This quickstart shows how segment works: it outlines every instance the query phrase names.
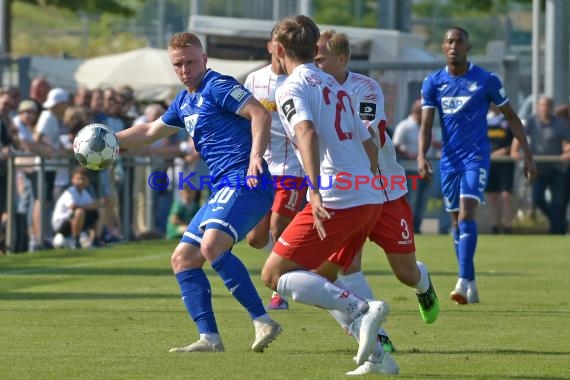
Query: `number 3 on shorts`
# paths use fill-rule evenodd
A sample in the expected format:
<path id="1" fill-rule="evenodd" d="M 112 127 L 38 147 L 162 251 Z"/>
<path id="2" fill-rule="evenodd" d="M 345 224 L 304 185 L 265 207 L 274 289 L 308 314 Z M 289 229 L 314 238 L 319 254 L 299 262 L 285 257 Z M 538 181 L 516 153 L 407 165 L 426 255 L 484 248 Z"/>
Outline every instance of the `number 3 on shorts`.
<path id="1" fill-rule="evenodd" d="M 479 171 L 479 189 L 478 187 L 479 192 L 483 192 L 485 190 L 487 179 L 487 170 L 483 168 L 480 168 Z"/>

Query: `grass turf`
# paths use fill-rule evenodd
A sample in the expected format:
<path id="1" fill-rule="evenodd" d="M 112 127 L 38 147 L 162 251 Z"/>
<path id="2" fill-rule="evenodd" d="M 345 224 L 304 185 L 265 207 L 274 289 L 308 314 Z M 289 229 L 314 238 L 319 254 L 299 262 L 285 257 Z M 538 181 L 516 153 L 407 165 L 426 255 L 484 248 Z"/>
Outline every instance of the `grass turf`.
<path id="1" fill-rule="evenodd" d="M 0 332 L 2 352 L 0 356 L 0 379 L 339 379 L 355 367 L 352 358 L 356 350 L 355 341 L 344 335 L 326 311 L 292 302 L 290 310 L 270 313 L 284 328 L 284 334 L 262 354 L 250 352 L 254 331 L 247 314 L 231 296 L 214 273 L 207 269 L 213 290 L 213 301 L 226 352 L 217 354 L 170 354 L 168 348 L 188 344 L 197 339 L 197 333 L 180 300 L 178 287 L 169 267 L 169 258 L 174 242 L 146 241 L 97 250 L 55 251 L 0 257 Z M 417 236 L 418 257 L 428 265 L 441 305 L 440 318 L 432 325 L 425 325 L 420 318 L 414 293 L 394 278 L 383 255 L 372 243 L 365 246 L 364 269 L 377 297 L 388 301 L 392 311 L 385 326 L 398 350 L 394 357 L 400 366 L 400 377 L 414 379 L 557 379 L 570 378 L 570 296 L 570 254 L 568 237 L 538 236 L 480 236 L 476 261 L 481 304 L 461 306 L 452 303 L 448 296 L 456 281 L 456 265 L 449 236 Z M 248 267 L 263 299 L 267 301 L 270 291 L 262 286 L 258 276 L 266 254 L 240 243 L 234 250 Z"/>

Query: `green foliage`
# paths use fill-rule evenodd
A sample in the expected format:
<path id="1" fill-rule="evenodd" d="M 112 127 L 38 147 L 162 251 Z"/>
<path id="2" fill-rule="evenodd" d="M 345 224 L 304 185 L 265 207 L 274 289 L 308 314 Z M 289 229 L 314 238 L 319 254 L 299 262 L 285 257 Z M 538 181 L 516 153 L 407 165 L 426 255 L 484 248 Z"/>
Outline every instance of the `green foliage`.
<path id="1" fill-rule="evenodd" d="M 469 32 L 472 46 L 472 53 L 485 53 L 487 41 L 505 39 L 505 29 L 503 23 L 511 5 L 520 1 L 508 0 L 469 0 L 442 2 L 438 0 L 423 0 L 413 4 L 412 12 L 415 18 L 423 21 L 426 36 L 428 50 L 438 51 L 445 31 L 452 25 L 458 25 L 463 27 Z"/>
<path id="2" fill-rule="evenodd" d="M 103 1 L 93 0 L 10 0 L 16 3 L 21 2 L 43 6 L 48 6 L 75 11 L 83 11 L 89 13 L 107 13 L 116 14 L 124 16 L 134 16 L 133 9 L 123 4 L 123 1 L 117 0 L 107 0 Z"/>
<path id="3" fill-rule="evenodd" d="M 18 1 L 12 4 L 12 55 L 16 57 L 26 55 L 60 56 L 64 53 L 77 58 L 84 58 L 136 49 L 147 45 L 145 40 L 121 30 L 126 20 L 122 17 L 104 13 L 98 17 L 84 17 L 71 10 L 45 6 L 39 11 L 38 6 Z"/>
<path id="4" fill-rule="evenodd" d="M 97 250 L 51 251 L 0 257 L 0 325 L 2 329 L 2 355 L 0 359 L 0 379 L 206 379 L 211 380 L 246 379 L 346 379 L 344 372 L 355 368 L 352 358 L 357 344 L 342 332 L 326 311 L 293 302 L 290 310 L 270 313 L 284 328 L 283 334 L 262 355 L 249 351 L 254 332 L 249 316 L 229 293 L 217 275 L 206 264 L 206 271 L 212 286 L 213 305 L 227 352 L 216 354 L 169 354 L 168 348 L 193 342 L 198 334 L 181 301 L 178 287 L 170 268 L 170 254 L 178 241 L 146 241 Z M 476 258 L 481 304 L 458 306 L 449 301 L 448 292 L 455 286 L 457 265 L 450 236 L 420 235 L 417 239 L 418 256 L 428 267 L 441 304 L 441 314 L 435 324 L 427 325 L 420 320 L 414 291 L 396 281 L 380 248 L 368 243 L 363 257 L 365 272 L 376 296 L 389 302 L 391 311 L 385 326 L 399 352 L 393 355 L 401 368 L 400 379 L 566 379 L 570 377 L 567 325 L 570 316 L 568 238 L 563 236 L 480 236 Z M 267 255 L 242 243 L 233 250 L 246 264 L 264 301 L 272 294 L 260 281 L 260 269 Z"/>
<path id="5" fill-rule="evenodd" d="M 378 24 L 376 7 L 377 3 L 373 0 L 353 0 L 349 1 L 341 0 L 314 0 L 313 4 L 314 18 L 317 23 L 322 24 L 339 25 L 376 28 Z"/>

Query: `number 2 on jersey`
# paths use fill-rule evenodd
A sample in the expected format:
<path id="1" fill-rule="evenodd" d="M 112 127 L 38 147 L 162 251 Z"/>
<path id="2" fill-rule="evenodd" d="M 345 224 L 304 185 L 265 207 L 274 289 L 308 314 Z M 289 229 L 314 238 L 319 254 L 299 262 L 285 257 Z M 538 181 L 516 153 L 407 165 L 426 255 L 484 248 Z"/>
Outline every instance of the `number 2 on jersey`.
<path id="1" fill-rule="evenodd" d="M 344 132 L 341 127 L 341 122 L 342 112 L 348 112 L 345 105 L 344 100 L 346 99 L 350 106 L 350 112 L 354 114 L 354 108 L 353 110 L 349 95 L 343 90 L 339 90 L 336 95 L 336 102 L 335 125 L 335 129 L 338 136 L 339 140 L 344 141 L 342 140 L 352 139 L 352 132 Z M 332 92 L 329 87 L 323 87 L 323 95 L 325 102 L 327 105 L 331 104 L 330 96 Z"/>

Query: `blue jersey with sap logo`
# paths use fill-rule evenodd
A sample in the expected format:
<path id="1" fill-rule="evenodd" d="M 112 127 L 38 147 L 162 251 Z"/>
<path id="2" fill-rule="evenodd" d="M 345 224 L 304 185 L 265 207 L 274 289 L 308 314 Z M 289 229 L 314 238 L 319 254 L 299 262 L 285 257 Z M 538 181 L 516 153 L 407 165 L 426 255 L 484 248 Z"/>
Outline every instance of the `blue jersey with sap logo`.
<path id="1" fill-rule="evenodd" d="M 469 69 L 464 75 L 458 76 L 450 75 L 446 67 L 435 72 L 425 78 L 422 87 L 422 108 L 433 108 L 437 107 L 442 125 L 442 142 L 441 171 L 448 172 L 456 172 L 483 167 L 488 167 L 490 159 L 490 146 L 487 134 L 487 122 L 486 118 L 491 102 L 500 107 L 508 102 L 501 80 L 493 73 L 487 71 L 469 62 Z"/>
<path id="2" fill-rule="evenodd" d="M 213 185 L 221 181 L 242 180 L 246 178 L 252 142 L 251 121 L 236 114 L 245 103 L 253 95 L 233 78 L 208 69 L 199 88 L 193 94 L 184 89 L 178 94 L 162 117 L 162 122 L 168 125 L 185 128 L 192 137 L 197 150 L 206 163 L 213 178 Z"/>

